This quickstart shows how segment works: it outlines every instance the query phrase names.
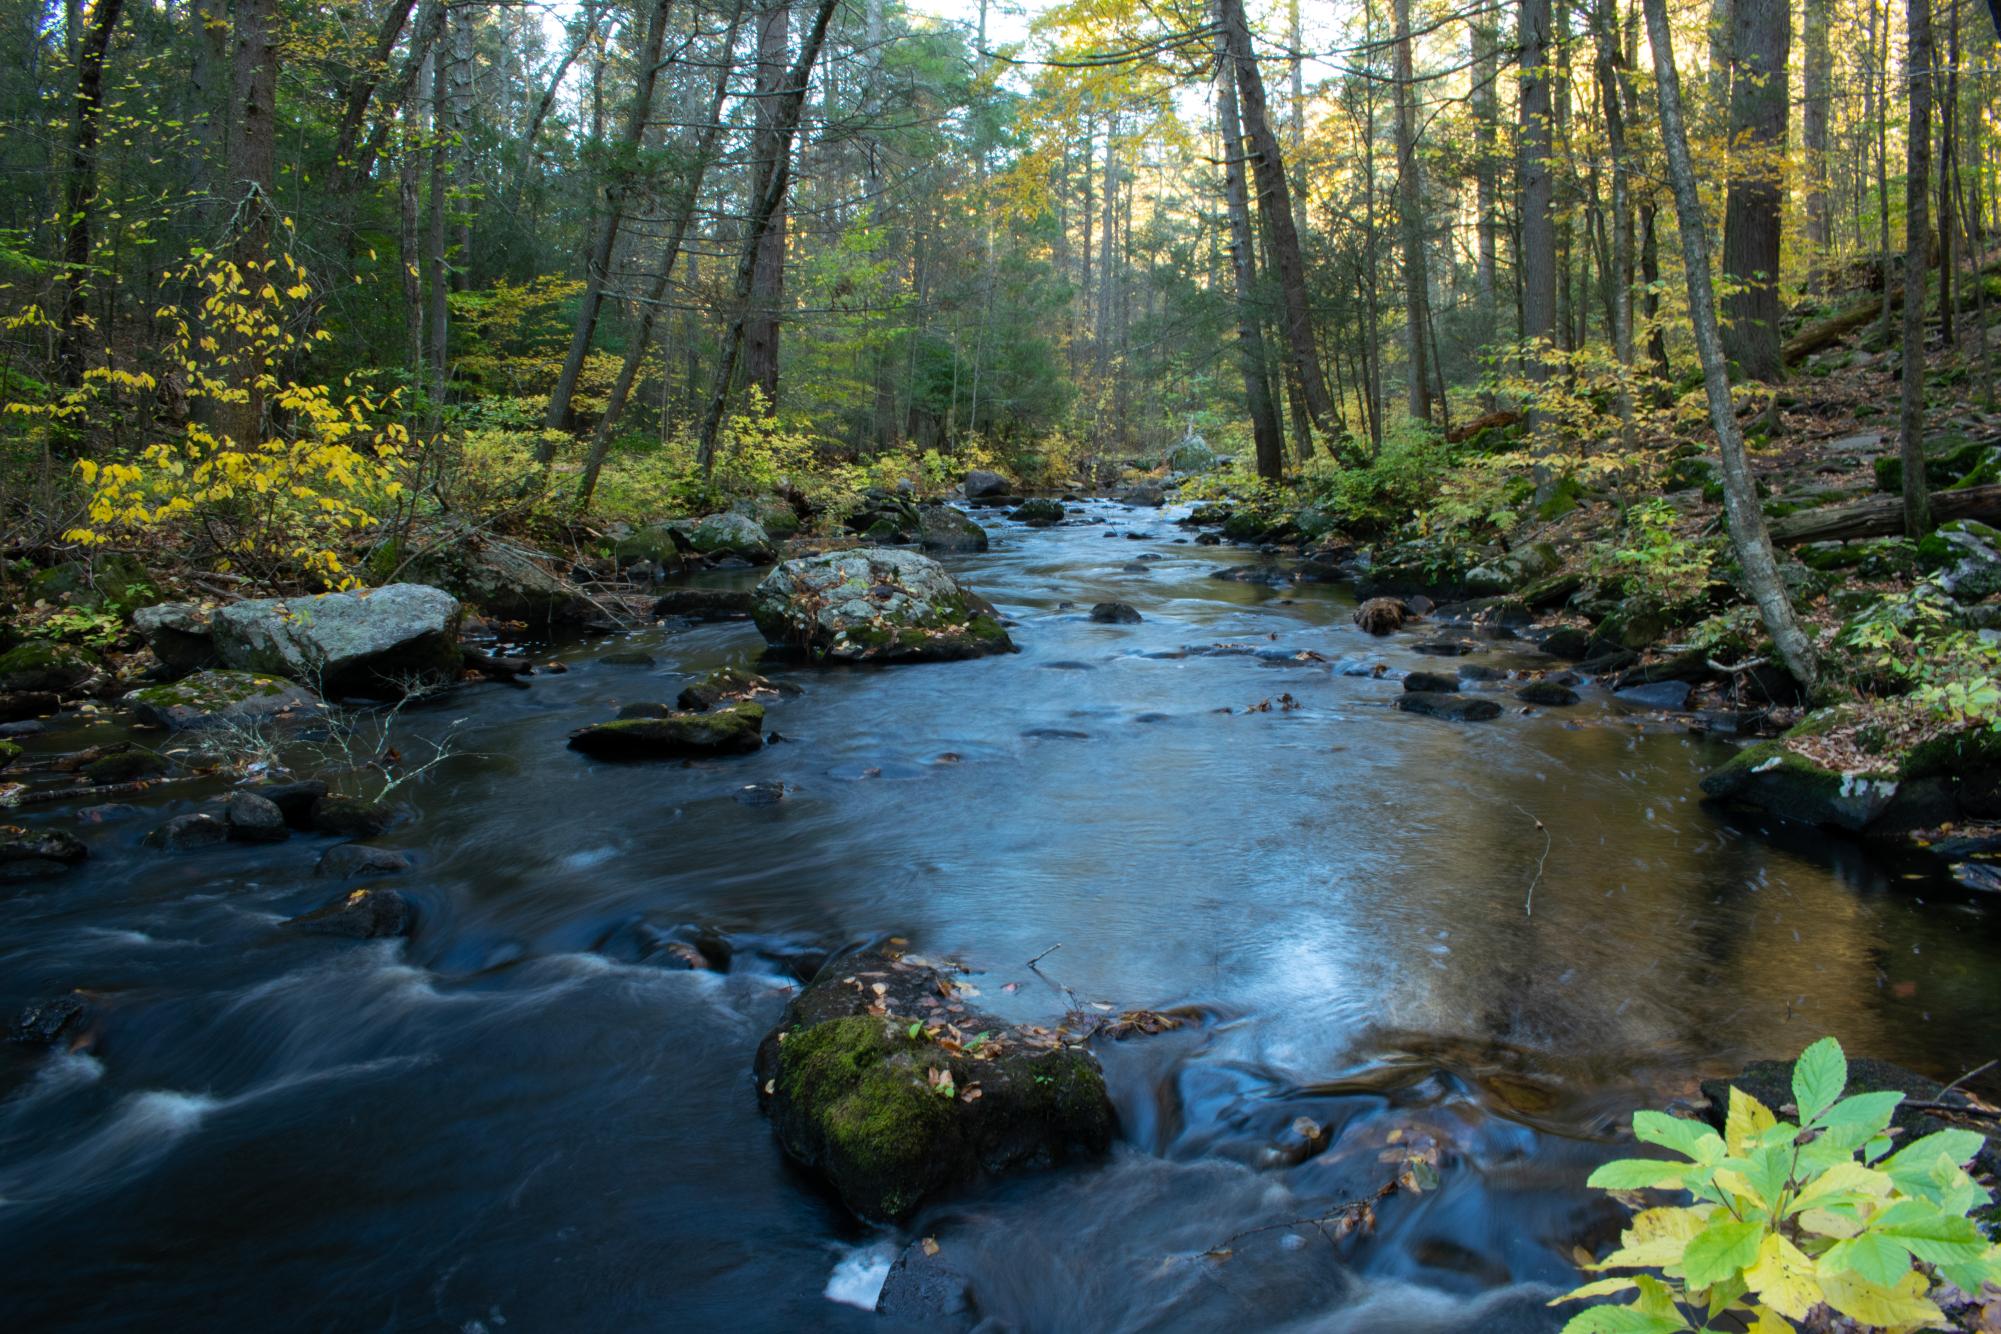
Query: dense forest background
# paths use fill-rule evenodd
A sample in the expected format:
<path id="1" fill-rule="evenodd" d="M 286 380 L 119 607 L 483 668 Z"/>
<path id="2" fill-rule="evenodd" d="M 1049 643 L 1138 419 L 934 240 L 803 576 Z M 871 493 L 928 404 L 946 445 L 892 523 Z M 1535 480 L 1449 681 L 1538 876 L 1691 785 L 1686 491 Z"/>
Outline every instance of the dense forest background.
<path id="1" fill-rule="evenodd" d="M 932 490 L 974 465 L 1001 464 L 1027 487 L 1110 480 L 1199 435 L 1250 480 L 1331 487 L 1348 527 L 1472 522 L 1492 537 L 1520 515 L 1485 476 L 1437 514 L 1443 459 L 1421 442 L 1530 421 L 1538 504 L 1563 474 L 1618 472 L 1637 443 L 1703 432 L 1702 308 L 1721 298 L 1721 351 L 1754 444 L 1783 427 L 1781 382 L 1838 337 L 1868 331 L 1905 378 L 1905 448 L 1923 448 L 1924 362 L 1898 358 L 1893 317 L 1935 310 L 1949 375 L 1992 398 L 1983 273 L 2001 197 L 1991 17 L 1978 7 L 1743 0 L 1643 8 L 1634 3 L 1159 5 L 1094 0 L 943 20 L 886 0 L 528 4 L 427 0 L 330 7 L 265 0 L 146 4 L 7 4 L 12 59 L 0 79 L 0 248 L 6 317 L 0 360 L 13 546 L 28 551 L 201 521 L 209 548 L 266 577 L 329 583 L 352 577 L 356 536 L 437 513 L 589 511 L 636 520 L 699 510 L 783 483 L 827 500 L 900 479 Z M 1678 133 L 1662 135 L 1670 58 Z"/>

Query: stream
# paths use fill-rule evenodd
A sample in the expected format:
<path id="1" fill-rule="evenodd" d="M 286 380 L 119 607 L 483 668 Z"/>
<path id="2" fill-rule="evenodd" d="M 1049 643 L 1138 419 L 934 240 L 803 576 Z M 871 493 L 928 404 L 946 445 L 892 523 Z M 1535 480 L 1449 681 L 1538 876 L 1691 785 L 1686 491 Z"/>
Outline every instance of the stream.
<path id="1" fill-rule="evenodd" d="M 1017 655 L 875 669 L 760 668 L 804 691 L 770 705 L 765 750 L 709 763 L 602 764 L 565 749 L 566 733 L 762 649 L 749 622 L 649 629 L 551 649 L 569 671 L 462 690 L 402 716 L 415 736 L 453 735 L 459 753 L 395 796 L 419 926 L 409 941 L 342 942 L 274 929 L 338 892 L 311 871 L 328 838 L 170 855 L 140 846 L 146 830 L 224 789 L 163 787 L 129 820 L 91 826 L 46 806 L 9 818 L 78 829 L 93 856 L 67 878 L 0 890 L 0 1010 L 79 987 L 101 994 L 98 1040 L 87 1053 L 0 1048 L 0 1325 L 9 1330 L 875 1330 L 898 1326 L 871 1310 L 888 1264 L 912 1240 L 933 1238 L 997 1330 L 1550 1330 L 1563 1319 L 1542 1303 L 1575 1281 L 1572 1247 L 1604 1240 L 1623 1215 L 1582 1185 L 1632 1108 L 1694 1096 L 1694 1082 L 1822 1036 L 1946 1079 L 1979 1062 L 2001 1004 L 2001 919 L 1928 871 L 1877 861 L 1859 845 L 1702 805 L 1695 783 L 1728 748 L 1591 690 L 1573 707 L 1457 724 L 1391 709 L 1425 628 L 1375 641 L 1354 627 L 1348 590 L 1212 579 L 1255 553 L 1191 545 L 1173 514 L 1090 501 L 1061 527 L 1035 531 L 982 511 L 994 550 L 946 562 L 1012 620 Z M 1096 1042 L 1122 1126 L 1110 1159 L 987 1183 L 941 1199 L 897 1231 L 861 1226 L 783 1157 L 757 1107 L 751 1053 L 795 989 L 794 969 L 831 948 L 889 935 L 973 969 L 983 1008 L 1023 1023 L 1143 1007 L 1187 1016 L 1175 1032 Z M 1374 1232 L 1337 1242 L 1300 1220 L 1376 1191 L 1415 1152 L 1435 1169 L 1378 1206 Z M 646 940 L 679 931 L 729 941 L 728 971 L 682 971 L 646 961 Z M 71 749 L 122 734 L 115 718 L 25 738 L 32 750 Z M 1093 624 L 1088 607 L 1115 598 L 1139 608 L 1140 625 Z M 1550 661 L 1502 642 L 1470 662 L 1548 667 Z M 1325 1151 L 1304 1152 L 1299 1117 L 1325 1130 Z M 652 668 L 600 661 L 641 648 Z"/>

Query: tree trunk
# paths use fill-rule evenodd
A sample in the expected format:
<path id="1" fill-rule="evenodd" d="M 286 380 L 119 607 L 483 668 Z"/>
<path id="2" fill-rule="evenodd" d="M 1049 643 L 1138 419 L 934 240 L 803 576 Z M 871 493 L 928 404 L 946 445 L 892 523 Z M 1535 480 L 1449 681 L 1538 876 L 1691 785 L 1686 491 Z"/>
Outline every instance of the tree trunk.
<path id="1" fill-rule="evenodd" d="M 589 504 L 615 429 L 647 351 L 658 312 L 697 209 L 706 173 L 714 158 L 727 96 L 733 53 L 744 6 L 741 0 L 733 8 L 730 25 L 720 44 L 715 62 L 716 73 L 706 120 L 697 128 L 687 182 L 677 205 L 671 231 L 650 288 L 638 304 L 624 360 L 594 434 L 591 450 L 580 482 L 577 503 L 580 509 Z"/>
<path id="2" fill-rule="evenodd" d="M 278 64 L 273 0 L 238 0 L 235 13 L 232 102 L 236 118 L 230 132 L 229 189 L 234 200 L 232 259 L 247 289 L 253 293 L 263 284 L 276 218 L 276 149 L 275 100 Z M 263 367 L 249 340 L 230 335 L 234 347 L 237 400 L 234 396 L 219 415 L 226 436 L 241 449 L 255 446 L 261 438 L 264 410 Z"/>
<path id="3" fill-rule="evenodd" d="M 779 386 L 779 344 L 786 238 L 786 212 L 782 195 L 778 208 L 765 229 L 757 255 L 751 295 L 751 314 L 746 326 L 744 358 L 747 384 L 760 392 L 764 412 L 775 411 Z M 760 20 L 756 72 L 756 130 L 750 198 L 759 198 L 774 173 L 789 174 L 790 163 L 778 161 L 777 106 L 787 71 L 791 0 L 768 0 Z"/>
<path id="4" fill-rule="evenodd" d="M 1320 365 L 1307 304 L 1307 283 L 1303 257 L 1293 215 L 1282 156 L 1270 124 L 1262 78 L 1259 74 L 1242 0 L 1219 0 L 1219 13 L 1241 100 L 1240 109 L 1250 147 L 1260 215 L 1268 228 L 1282 294 L 1286 341 L 1316 428 L 1331 432 L 1337 424 Z"/>
<path id="5" fill-rule="evenodd" d="M 1472 60 L 1471 102 L 1474 120 L 1477 229 L 1476 285 L 1479 345 L 1486 347 L 1498 338 L 1496 269 L 1497 235 L 1496 147 L 1498 135 L 1498 24 L 1491 14 L 1471 20 Z"/>
<path id="6" fill-rule="evenodd" d="M 1522 336 L 1525 341 L 1547 342 L 1554 339 L 1556 310 L 1556 254 L 1551 149 L 1550 0 L 1521 0 L 1519 22 L 1520 100 L 1521 212 L 1518 266 L 1522 276 Z M 1549 373 L 1545 360 L 1532 350 L 1525 359 L 1526 378 L 1539 383 Z"/>
<path id="7" fill-rule="evenodd" d="M 122 0 L 97 0 L 89 9 L 77 59 L 78 71 L 69 159 L 64 194 L 67 225 L 64 254 L 64 277 L 60 318 L 59 371 L 62 384 L 73 388 L 81 383 L 84 369 L 85 300 L 92 245 L 92 221 L 96 198 L 99 128 L 106 52 L 121 10 Z"/>
<path id="8" fill-rule="evenodd" d="M 1802 137 L 1807 183 L 1805 204 L 1807 240 L 1817 249 L 1811 271 L 1817 287 L 1832 243 L 1832 209 L 1829 191 L 1828 154 L 1830 146 L 1830 126 L 1832 59 L 1829 34 L 1832 0 L 1803 0 L 1803 72 Z"/>
<path id="9" fill-rule="evenodd" d="M 1692 331 L 1699 355 L 1712 422 L 1717 433 L 1730 538 L 1747 586 L 1787 670 L 1808 689 L 1816 683 L 1818 671 L 1813 644 L 1795 616 L 1776 562 L 1734 410 L 1715 309 L 1705 217 L 1689 145 L 1665 0 L 1645 0 L 1645 15 L 1654 57 L 1662 141 L 1676 205 L 1685 265 Z"/>
<path id="10" fill-rule="evenodd" d="M 430 56 L 431 90 L 430 142 L 425 238 L 428 277 L 429 373 L 428 391 L 431 397 L 431 420 L 434 429 L 442 421 L 449 366 L 448 348 L 449 330 L 446 193 L 447 189 L 447 151 L 443 131 L 447 115 L 448 93 L 446 55 L 440 46 L 434 46 Z"/>
<path id="11" fill-rule="evenodd" d="M 1416 149 L 1416 98 L 1408 0 L 1393 0 L 1396 134 L 1398 161 L 1398 217 L 1404 273 L 1407 365 L 1407 404 L 1412 417 L 1428 423 L 1432 416 L 1430 369 L 1427 343 L 1429 326 L 1429 275 L 1425 252 L 1421 194 Z"/>
<path id="12" fill-rule="evenodd" d="M 1245 152 L 1232 70 L 1226 45 L 1219 39 L 1218 111 L 1222 136 L 1231 255 L 1238 317 L 1238 348 L 1253 431 L 1258 476 L 1278 482 L 1283 475 L 1283 442 L 1270 389 L 1269 371 L 1257 298 L 1257 281 L 1245 169 Z"/>
<path id="13" fill-rule="evenodd" d="M 1772 384 L 1782 379 L 1779 278 L 1782 222 L 1781 173 L 1787 132 L 1790 25 L 1787 0 L 1733 0 L 1734 64 L 1730 96 L 1731 160 L 1724 229 L 1723 271 L 1737 289 L 1724 299 L 1724 350 L 1746 379 Z"/>
<path id="14" fill-rule="evenodd" d="M 614 168 L 605 186 L 603 204 L 586 258 L 585 289 L 565 362 L 547 408 L 546 425 L 553 430 L 568 430 L 573 424 L 573 399 L 601 311 L 613 255 L 633 182 L 629 168 Z M 638 74 L 633 100 L 622 132 L 621 151 L 636 154 L 649 119 L 672 0 L 654 0 L 649 12 L 647 28 L 637 55 Z"/>
<path id="15" fill-rule="evenodd" d="M 1941 88 L 1935 85 L 1933 91 L 1938 96 L 1940 131 L 1936 201 L 1939 281 L 1938 305 L 1941 338 L 1949 352 L 1956 345 L 1953 291 L 1955 276 L 1951 191 L 1951 172 L 1956 156 L 1958 77 L 1958 41 L 1957 18 L 1959 0 L 1947 0 L 1947 56 Z"/>
<path id="16" fill-rule="evenodd" d="M 1629 369 L 1634 365 L 1634 340 L 1632 298 L 1634 279 L 1634 243 L 1627 146 L 1621 83 L 1616 0 L 1602 0 L 1597 9 L 1598 44 L 1596 66 L 1611 164 L 1611 246 L 1609 284 L 1612 298 L 1611 323 L 1615 355 L 1621 367 Z M 1617 403 L 1623 423 L 1630 429 L 1632 404 L 1630 395 L 1622 390 Z"/>
<path id="17" fill-rule="evenodd" d="M 453 184 L 463 195 L 463 203 L 451 214 L 452 245 L 458 261 L 450 268 L 453 290 L 466 291 L 475 257 L 470 230 L 475 163 L 472 129 L 472 89 L 475 55 L 473 21 L 480 10 L 462 5 L 452 10 L 449 18 L 450 46 L 449 74 L 450 130 Z"/>
<path id="18" fill-rule="evenodd" d="M 1923 380 L 1925 367 L 1924 323 L 1928 236 L 1930 96 L 1933 76 L 1930 0 L 1909 0 L 1907 11 L 1907 64 L 1909 95 L 1906 177 L 1906 230 L 1900 420 L 1901 455 L 1903 468 L 1903 510 L 1906 536 L 1916 539 L 1928 533 L 1932 527 L 1923 446 L 1924 424 Z"/>
<path id="19" fill-rule="evenodd" d="M 832 14 L 842 0 L 821 0 L 784 87 L 773 100 L 778 105 L 773 160 L 778 166 L 753 204 L 743 246 L 739 256 L 735 288 L 735 314 L 724 337 L 719 367 L 699 436 L 698 457 L 705 479 L 713 476 L 716 444 L 743 348 L 758 250 L 769 222 L 781 204 L 790 177 L 786 168 L 813 66 L 817 60 Z"/>

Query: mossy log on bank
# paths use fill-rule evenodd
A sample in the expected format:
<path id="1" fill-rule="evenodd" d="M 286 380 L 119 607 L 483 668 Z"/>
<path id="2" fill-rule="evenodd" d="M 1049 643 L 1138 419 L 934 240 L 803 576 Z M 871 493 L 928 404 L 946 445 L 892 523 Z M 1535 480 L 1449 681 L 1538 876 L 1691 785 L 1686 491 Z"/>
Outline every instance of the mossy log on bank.
<path id="1" fill-rule="evenodd" d="M 1768 528 L 1774 544 L 1789 546 L 1818 541 L 1845 540 L 1901 535 L 1904 525 L 1902 496 L 1888 494 L 1852 504 L 1803 511 L 1772 520 Z M 1930 498 L 1933 519 L 1941 523 L 1956 520 L 2001 521 L 2001 484 L 1933 491 Z"/>

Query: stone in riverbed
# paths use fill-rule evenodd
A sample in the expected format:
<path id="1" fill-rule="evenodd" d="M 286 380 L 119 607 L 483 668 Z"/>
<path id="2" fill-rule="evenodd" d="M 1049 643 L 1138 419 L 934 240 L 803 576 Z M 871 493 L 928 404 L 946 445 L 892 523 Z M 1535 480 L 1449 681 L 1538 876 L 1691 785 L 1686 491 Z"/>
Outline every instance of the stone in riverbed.
<path id="1" fill-rule="evenodd" d="M 314 807 L 328 792 L 327 784 L 321 780 L 308 779 L 304 780 L 260 783 L 246 789 L 277 805 L 290 828 L 297 830 L 310 830 L 313 826 Z"/>
<path id="2" fill-rule="evenodd" d="M 1414 671 L 1407 674 L 1403 681 L 1403 689 L 1407 692 L 1420 692 L 1450 694 L 1458 689 L 1458 677 L 1423 671 Z"/>
<path id="3" fill-rule="evenodd" d="M 738 702 L 755 698 L 759 694 L 781 694 L 784 690 L 764 677 L 737 667 L 722 667 L 711 672 L 701 680 L 684 688 L 677 697 L 676 707 L 687 712 L 704 712 L 726 702 Z M 660 717 L 666 714 L 650 714 L 645 716 Z"/>
<path id="4" fill-rule="evenodd" d="M 939 563 L 918 553 L 888 548 L 859 548 L 788 561 L 767 576 L 756 590 L 752 612 L 767 643 L 817 662 L 943 661 L 1014 650 L 991 605 L 959 585 Z"/>
<path id="5" fill-rule="evenodd" d="M 8 1040 L 14 1044 L 35 1047 L 52 1047 L 86 1026 L 90 1016 L 90 1008 L 83 993 L 73 991 L 67 994 L 30 1002 L 20 1012 L 8 1029 Z"/>
<path id="6" fill-rule="evenodd" d="M 745 514 L 732 512 L 707 516 L 699 520 L 678 522 L 672 526 L 677 540 L 689 550 L 712 560 L 734 557 L 755 565 L 769 564 L 774 557 L 774 543 L 762 524 Z"/>
<path id="7" fill-rule="evenodd" d="M 1514 692 L 1517 698 L 1528 704 L 1546 707 L 1562 707 L 1577 704 L 1580 698 L 1576 691 L 1568 686 L 1552 681 L 1538 680 L 1525 683 Z"/>
<path id="8" fill-rule="evenodd" d="M 742 702 L 703 713 L 673 712 L 663 717 L 627 719 L 592 725 L 570 734 L 569 747 L 594 758 L 618 760 L 665 758 L 690 758 L 748 753 L 762 747 L 763 706 L 753 702 Z"/>
<path id="9" fill-rule="evenodd" d="M 27 880 L 58 874 L 83 862 L 88 856 L 88 848 L 73 835 L 61 830 L 31 830 L 18 826 L 0 825 L 0 882 Z"/>
<path id="10" fill-rule="evenodd" d="M 939 970 L 883 946 L 832 959 L 790 1006 L 757 1051 L 756 1076 L 780 1143 L 792 1157 L 823 1174 L 848 1206 L 864 1219 L 904 1218 L 935 1192 L 975 1177 L 1053 1162 L 1076 1152 L 1101 1153 L 1109 1146 L 1116 1120 L 1102 1077 L 1090 1053 L 1041 1030 L 1022 1028 L 970 1010 L 948 1011 L 953 983 Z"/>
<path id="11" fill-rule="evenodd" d="M 698 621 L 717 621 L 746 618 L 751 614 L 752 594 L 750 590 L 700 588 L 679 588 L 666 591 L 657 598 L 653 607 L 654 617 L 680 617 Z"/>
<path id="12" fill-rule="evenodd" d="M 230 828 L 225 820 L 206 813 L 194 813 L 173 817 L 149 833 L 144 841 L 147 846 L 170 852 L 191 851 L 219 845 L 230 840 Z"/>
<path id="13" fill-rule="evenodd" d="M 394 811 L 384 804 L 362 798 L 337 794 L 329 794 L 317 800 L 312 807 L 313 828 L 319 832 L 347 838 L 363 838 L 376 836 L 386 831 L 394 822 Z"/>
<path id="14" fill-rule="evenodd" d="M 1471 697 L 1454 693 L 1417 691 L 1405 693 L 1398 698 L 1395 706 L 1400 710 L 1455 721 L 1483 721 L 1498 717 L 1502 711 L 1500 706 L 1492 700 Z"/>
<path id="15" fill-rule="evenodd" d="M 986 530 L 961 511 L 950 505 L 923 505 L 917 509 L 917 540 L 923 550 L 950 553 L 983 552 L 989 550 L 990 540 Z"/>
<path id="16" fill-rule="evenodd" d="M 1412 651 L 1433 656 L 1463 656 L 1474 651 L 1475 645 L 1469 641 L 1446 639 L 1436 639 L 1419 643 L 1412 646 Z"/>
<path id="17" fill-rule="evenodd" d="M 193 603 L 160 603 L 140 609 L 133 616 L 134 626 L 167 671 L 177 677 L 220 665 L 213 637 L 210 610 Z"/>
<path id="18" fill-rule="evenodd" d="M 129 692 L 124 698 L 138 722 L 172 731 L 196 731 L 232 728 L 247 731 L 275 723 L 316 717 L 321 710 L 320 701 L 310 690 L 292 681 L 264 673 L 217 669 L 200 671 L 171 684 L 149 686 Z"/>
<path id="19" fill-rule="evenodd" d="M 414 927 L 416 912 L 403 894 L 391 889 L 362 888 L 353 890 L 309 913 L 287 920 L 283 925 L 304 933 L 352 939 L 375 939 L 408 936 Z"/>
<path id="20" fill-rule="evenodd" d="M 963 484 L 964 495 L 970 500 L 984 500 L 1007 496 L 1012 488 L 1007 479 L 994 472 L 985 470 L 972 470 L 966 474 Z"/>
<path id="21" fill-rule="evenodd" d="M 412 863 L 408 854 L 396 849 L 351 842 L 335 845 L 324 852 L 315 867 L 314 874 L 319 877 L 340 879 L 367 878 L 398 874 L 411 868 Z"/>
<path id="22" fill-rule="evenodd" d="M 419 584 L 396 584 L 380 588 L 296 598 L 248 600 L 217 610 L 212 621 L 218 653 L 229 666 L 245 671 L 270 673 L 313 684 L 326 694 L 403 694 L 456 680 L 462 659 L 458 636 L 462 613 L 458 600 L 443 590 Z"/>
<path id="23" fill-rule="evenodd" d="M 224 802 L 223 813 L 232 839 L 242 842 L 277 842 L 286 840 L 291 833 L 282 810 L 272 800 L 246 789 L 239 789 L 230 793 Z"/>
<path id="24" fill-rule="evenodd" d="M 1089 614 L 1089 618 L 1093 623 L 1108 624 L 1137 624 L 1142 622 L 1143 618 L 1139 612 L 1129 604 L 1115 601 L 1095 604 Z"/>
<path id="25" fill-rule="evenodd" d="M 1402 602 L 1392 598 L 1381 597 L 1368 599 L 1358 606 L 1353 616 L 1354 622 L 1367 633 L 1376 636 L 1385 636 L 1401 628 L 1409 616 Z"/>
<path id="26" fill-rule="evenodd" d="M 1683 680 L 1662 680 L 1638 685 L 1615 691 L 1615 699 L 1641 707 L 1674 711 L 1683 709 L 1692 690 L 1692 684 Z"/>
<path id="27" fill-rule="evenodd" d="M 1067 513 L 1060 502 L 1045 498 L 1035 498 L 1023 502 L 1009 517 L 1032 526 L 1040 527 L 1051 526 L 1061 522 Z"/>

